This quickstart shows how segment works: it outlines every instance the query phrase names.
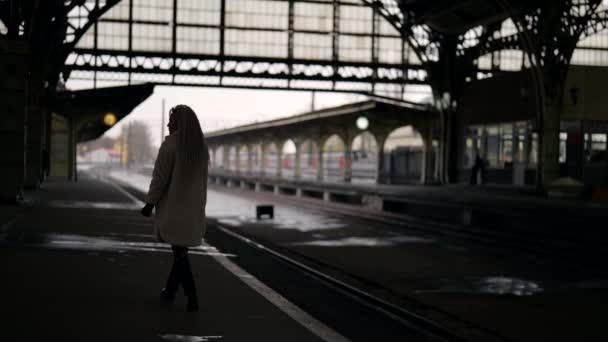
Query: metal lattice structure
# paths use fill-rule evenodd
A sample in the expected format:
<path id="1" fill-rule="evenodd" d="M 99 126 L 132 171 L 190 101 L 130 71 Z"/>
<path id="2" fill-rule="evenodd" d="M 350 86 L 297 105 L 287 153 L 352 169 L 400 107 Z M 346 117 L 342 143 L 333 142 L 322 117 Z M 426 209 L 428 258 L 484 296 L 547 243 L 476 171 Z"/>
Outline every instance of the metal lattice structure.
<path id="1" fill-rule="evenodd" d="M 143 82 L 163 84 L 285 89 L 348 91 L 402 98 L 407 85 L 427 84 L 434 87 L 446 79 L 441 66 L 450 57 L 459 74 L 457 78 L 469 81 L 490 76 L 500 72 L 518 71 L 530 67 L 529 54 L 542 66 L 559 65 L 566 69 L 569 64 L 608 65 L 608 12 L 600 0 L 528 1 L 519 0 L 465 1 L 435 0 L 212 0 L 55 0 L 42 2 L 30 0 L 0 0 L 0 35 L 32 37 L 34 47 L 44 59 L 50 79 L 60 70 L 64 79 L 91 79 L 116 85 Z"/>
<path id="2" fill-rule="evenodd" d="M 82 38 L 69 55 L 63 71 L 65 80 L 70 77 L 110 81 L 115 83 L 150 82 L 158 84 L 340 91 L 370 93 L 402 99 L 406 85 L 426 84 L 427 74 L 415 52 L 389 19 L 399 18 L 397 7 L 387 10 L 379 4 L 362 1 L 261 0 L 153 1 L 123 0 L 98 20 Z"/>

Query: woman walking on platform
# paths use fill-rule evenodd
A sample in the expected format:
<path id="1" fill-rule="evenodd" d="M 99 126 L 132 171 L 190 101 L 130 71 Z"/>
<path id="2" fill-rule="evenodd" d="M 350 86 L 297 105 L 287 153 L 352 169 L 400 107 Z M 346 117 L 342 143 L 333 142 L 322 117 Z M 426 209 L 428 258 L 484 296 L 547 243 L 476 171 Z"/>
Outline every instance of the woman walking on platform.
<path id="1" fill-rule="evenodd" d="M 198 311 L 198 302 L 195 283 L 188 256 L 188 248 L 201 245 L 206 228 L 205 223 L 205 212 L 209 155 L 204 136 L 198 118 L 192 109 L 185 105 L 178 105 L 170 110 L 168 126 L 170 135 L 161 144 L 154 167 L 152 179 L 146 199 L 146 205 L 142 210 L 143 215 L 150 216 L 153 207 L 156 206 L 155 225 L 156 235 L 159 241 L 168 243 L 172 246 L 174 261 L 165 286 L 161 291 L 160 295 L 163 300 L 173 302 L 181 284 L 187 297 L 187 311 Z"/>

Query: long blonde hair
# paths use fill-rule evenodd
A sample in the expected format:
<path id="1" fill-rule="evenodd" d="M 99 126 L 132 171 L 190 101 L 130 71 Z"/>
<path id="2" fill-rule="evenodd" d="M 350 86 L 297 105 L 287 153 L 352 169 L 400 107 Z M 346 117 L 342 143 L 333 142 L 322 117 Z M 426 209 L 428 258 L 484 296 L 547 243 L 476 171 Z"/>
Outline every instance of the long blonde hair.
<path id="1" fill-rule="evenodd" d="M 174 115 L 177 125 L 178 147 L 178 160 L 187 165 L 195 166 L 208 163 L 209 155 L 204 135 L 199 121 L 195 113 L 189 106 L 183 105 L 177 105 L 170 110 L 170 115 Z"/>

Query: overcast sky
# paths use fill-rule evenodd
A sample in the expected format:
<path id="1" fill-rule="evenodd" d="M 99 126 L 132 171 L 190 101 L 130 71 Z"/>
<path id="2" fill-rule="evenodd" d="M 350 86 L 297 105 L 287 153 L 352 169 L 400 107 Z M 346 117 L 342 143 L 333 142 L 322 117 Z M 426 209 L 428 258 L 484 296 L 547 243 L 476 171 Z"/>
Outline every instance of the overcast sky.
<path id="1" fill-rule="evenodd" d="M 204 132 L 208 132 L 250 123 L 264 121 L 276 118 L 289 116 L 309 111 L 311 107 L 312 92 L 291 91 L 257 90 L 221 88 L 156 86 L 153 94 L 129 115 L 106 133 L 107 136 L 116 137 L 120 134 L 122 127 L 132 120 L 141 120 L 147 123 L 151 132 L 152 143 L 156 146 L 160 146 L 161 127 L 162 100 L 165 99 L 166 116 L 165 125 L 168 119 L 168 112 L 170 108 L 178 104 L 185 104 L 193 108 L 199 118 Z M 365 100 L 366 96 L 354 94 L 316 92 L 315 101 L 317 109 Z M 70 81 L 66 85 L 71 89 L 82 89 L 90 87 L 90 82 Z M 169 133 L 165 127 L 165 134 Z"/>

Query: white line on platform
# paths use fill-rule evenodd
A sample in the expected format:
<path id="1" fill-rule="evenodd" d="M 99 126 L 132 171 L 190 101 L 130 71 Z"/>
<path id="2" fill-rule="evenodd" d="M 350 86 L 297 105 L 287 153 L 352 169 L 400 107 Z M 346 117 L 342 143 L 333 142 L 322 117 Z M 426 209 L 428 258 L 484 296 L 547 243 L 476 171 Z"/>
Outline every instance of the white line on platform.
<path id="1" fill-rule="evenodd" d="M 321 339 L 328 342 L 345 342 L 350 340 L 319 321 L 273 290 L 263 283 L 258 279 L 241 268 L 226 257 L 222 255 L 213 255 L 212 257 L 216 260 L 229 271 L 239 278 L 247 285 L 265 298 L 295 321 L 299 323 Z M 203 246 L 209 246 L 209 245 L 203 242 Z"/>
<path id="2" fill-rule="evenodd" d="M 109 184 L 124 195 L 134 202 L 135 205 L 139 206 L 143 206 L 145 204 L 144 203 L 128 192 L 118 185 L 113 181 L 105 177 L 101 177 L 101 180 Z"/>

